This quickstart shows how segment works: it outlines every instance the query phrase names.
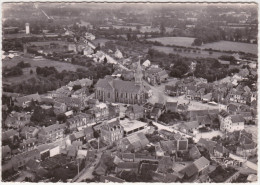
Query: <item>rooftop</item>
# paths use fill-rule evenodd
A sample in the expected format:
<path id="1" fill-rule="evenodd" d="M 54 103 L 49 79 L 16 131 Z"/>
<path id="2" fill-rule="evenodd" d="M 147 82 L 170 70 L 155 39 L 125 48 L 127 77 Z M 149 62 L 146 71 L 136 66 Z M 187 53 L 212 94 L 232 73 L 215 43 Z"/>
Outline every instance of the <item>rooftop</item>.
<path id="1" fill-rule="evenodd" d="M 120 125 L 123 127 L 124 131 L 128 132 L 138 128 L 147 126 L 147 123 L 136 120 L 123 119 L 125 120 L 120 120 Z"/>

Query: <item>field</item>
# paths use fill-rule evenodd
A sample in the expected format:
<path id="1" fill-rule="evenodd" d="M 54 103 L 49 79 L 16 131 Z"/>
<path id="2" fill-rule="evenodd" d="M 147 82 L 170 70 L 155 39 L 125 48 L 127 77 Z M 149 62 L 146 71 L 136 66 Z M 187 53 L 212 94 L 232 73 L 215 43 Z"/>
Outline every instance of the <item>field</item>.
<path id="1" fill-rule="evenodd" d="M 146 39 L 149 41 L 156 41 L 161 43 L 165 45 L 173 45 L 187 47 L 191 47 L 191 45 L 193 42 L 195 38 L 185 37 L 158 37 L 160 38 L 156 38 Z"/>
<path id="2" fill-rule="evenodd" d="M 207 57 L 213 58 L 217 58 L 221 56 L 222 55 L 227 55 L 227 53 L 217 52 L 212 52 L 212 54 L 208 54 L 210 53 L 207 51 L 201 51 L 203 50 L 199 51 L 202 53 L 198 53 L 198 51 L 197 50 L 195 54 L 192 49 L 190 52 L 185 51 L 187 52 L 181 51 L 183 52 L 178 51 L 174 51 L 174 48 L 165 46 L 152 46 L 152 48 L 158 51 L 163 52 L 167 54 L 171 54 L 169 53 L 175 54 L 179 54 L 180 56 L 194 58 L 209 58 Z"/>
<path id="3" fill-rule="evenodd" d="M 237 42 L 225 41 L 218 41 L 220 42 L 208 43 L 200 47 L 203 48 L 211 48 L 215 50 L 222 50 L 229 51 L 229 50 L 237 52 L 240 51 L 247 53 L 257 54 L 258 53 L 257 49 L 257 44 L 241 43 Z"/>
<path id="4" fill-rule="evenodd" d="M 78 67 L 79 68 L 85 68 L 85 67 L 62 62 L 47 59 L 41 58 L 43 59 L 36 59 L 29 57 L 22 56 L 18 56 L 11 59 L 6 59 L 2 60 L 2 67 L 12 67 L 16 65 L 20 62 L 22 61 L 27 62 L 31 64 L 31 66 L 32 67 L 23 69 L 23 75 L 18 77 L 15 77 L 3 78 L 3 81 L 8 82 L 15 83 L 23 81 L 32 77 L 35 76 L 36 71 L 36 67 L 45 67 L 45 66 L 49 67 L 53 66 L 54 67 L 60 72 L 64 70 L 71 71 L 76 71 Z M 33 72 L 33 74 L 30 74 L 30 70 L 34 71 Z"/>
<path id="5" fill-rule="evenodd" d="M 218 41 L 220 42 L 208 43 L 203 45 L 198 48 L 205 49 L 210 49 L 222 51 L 230 51 L 237 52 L 241 51 L 242 52 L 256 54 L 258 53 L 258 49 L 257 44 L 253 44 L 237 42 L 225 41 Z M 191 44 L 193 43 L 194 39 L 195 38 L 185 37 L 158 37 L 160 38 L 156 38 L 146 39 L 149 41 L 156 41 L 161 43 L 165 45 L 173 45 L 187 47 L 192 47 Z M 216 58 L 213 56 L 212 56 L 212 57 Z"/>

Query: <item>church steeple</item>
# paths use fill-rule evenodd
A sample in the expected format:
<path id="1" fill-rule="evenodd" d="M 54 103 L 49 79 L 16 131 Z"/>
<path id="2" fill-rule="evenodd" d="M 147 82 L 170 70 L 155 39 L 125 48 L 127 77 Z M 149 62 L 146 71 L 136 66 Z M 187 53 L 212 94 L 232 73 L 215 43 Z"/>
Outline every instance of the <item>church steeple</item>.
<path id="1" fill-rule="evenodd" d="M 137 63 L 137 68 L 136 68 L 134 76 L 135 76 L 135 84 L 138 85 L 142 85 L 142 79 L 143 75 L 142 70 L 140 63 L 140 58 L 139 56 L 139 61 Z"/>

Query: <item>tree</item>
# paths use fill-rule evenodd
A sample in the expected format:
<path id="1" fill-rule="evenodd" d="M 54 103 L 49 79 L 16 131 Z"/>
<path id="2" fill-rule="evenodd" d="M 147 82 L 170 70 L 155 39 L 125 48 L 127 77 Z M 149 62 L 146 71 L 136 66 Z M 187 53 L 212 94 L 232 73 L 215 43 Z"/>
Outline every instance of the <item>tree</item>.
<path id="1" fill-rule="evenodd" d="M 38 122 L 38 123 L 43 121 L 46 115 L 45 116 L 45 112 L 41 107 L 37 106 L 34 110 L 34 111 L 30 119 L 32 122 Z"/>
<path id="2" fill-rule="evenodd" d="M 166 29 L 164 24 L 163 21 L 160 25 L 160 34 L 163 35 L 165 34 Z"/>
<path id="3" fill-rule="evenodd" d="M 80 85 L 74 85 L 73 87 L 73 91 L 76 91 L 82 88 L 82 86 Z"/>
<path id="4" fill-rule="evenodd" d="M 31 68 L 30 73 L 31 74 L 33 74 L 33 70 Z"/>
<path id="5" fill-rule="evenodd" d="M 202 40 L 198 38 L 196 38 L 196 40 L 195 38 L 192 44 L 192 45 L 197 46 L 201 46 L 202 44 Z"/>
<path id="6" fill-rule="evenodd" d="M 60 114 L 57 116 L 57 120 L 60 122 L 64 122 L 63 123 L 67 121 L 67 116 L 64 114 Z"/>

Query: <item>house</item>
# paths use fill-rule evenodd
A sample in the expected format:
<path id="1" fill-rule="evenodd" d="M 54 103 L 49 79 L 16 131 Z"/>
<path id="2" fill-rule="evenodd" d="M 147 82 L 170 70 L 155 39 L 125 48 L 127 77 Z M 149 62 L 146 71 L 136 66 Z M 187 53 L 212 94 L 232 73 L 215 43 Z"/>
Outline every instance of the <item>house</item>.
<path id="1" fill-rule="evenodd" d="M 11 158 L 11 150 L 9 146 L 8 145 L 4 145 L 3 147 L 2 145 L 2 159 L 6 160 Z"/>
<path id="2" fill-rule="evenodd" d="M 61 114 L 66 112 L 67 110 L 67 105 L 65 103 L 61 102 L 59 102 L 55 101 L 53 106 L 55 114 Z"/>
<path id="3" fill-rule="evenodd" d="M 181 131 L 188 134 L 188 133 L 195 134 L 197 133 L 200 126 L 198 122 L 199 121 L 192 121 L 188 122 L 185 122 L 179 126 L 180 131 Z"/>
<path id="4" fill-rule="evenodd" d="M 94 131 L 92 127 L 87 127 L 83 129 L 85 136 L 87 141 L 93 138 L 94 138 Z"/>
<path id="5" fill-rule="evenodd" d="M 143 65 L 146 69 L 147 68 L 151 65 L 151 63 L 148 59 L 144 62 L 143 61 L 142 67 Z"/>
<path id="6" fill-rule="evenodd" d="M 55 99 L 56 101 L 60 103 L 64 103 L 67 107 L 70 110 L 74 108 L 80 109 L 80 110 L 85 108 L 85 104 L 80 98 L 66 97 L 59 97 Z M 63 104 L 62 107 L 64 106 Z"/>
<path id="7" fill-rule="evenodd" d="M 64 137 L 64 133 L 66 126 L 65 124 L 56 124 L 58 123 L 51 125 L 47 127 L 42 127 L 39 132 L 38 135 L 38 141 L 41 143 L 48 143 L 53 142 Z"/>
<path id="8" fill-rule="evenodd" d="M 165 93 L 170 96 L 177 96 L 181 95 L 181 91 L 179 87 L 177 86 L 169 85 L 165 85 Z"/>
<path id="9" fill-rule="evenodd" d="M 34 138 L 38 135 L 39 129 L 35 127 L 31 126 L 26 126 L 24 127 L 23 127 L 20 133 L 21 137 L 24 137 L 25 139 Z"/>
<path id="10" fill-rule="evenodd" d="M 115 173 L 118 173 L 122 171 L 132 171 L 137 174 L 138 172 L 139 162 L 122 162 L 118 164 L 115 171 L 117 172 Z"/>
<path id="11" fill-rule="evenodd" d="M 166 102 L 165 106 L 166 112 L 177 112 L 177 106 L 178 102 Z"/>
<path id="12" fill-rule="evenodd" d="M 257 154 L 257 145 L 252 139 L 252 135 L 250 138 L 248 134 L 242 133 L 240 131 L 239 145 L 237 147 L 236 154 L 240 155 L 241 156 L 246 157 L 253 156 Z"/>
<path id="13" fill-rule="evenodd" d="M 12 112 L 12 113 L 8 115 L 5 121 L 5 125 L 8 127 L 14 128 L 18 128 L 19 129 L 24 127 L 25 125 L 30 123 L 31 114 L 30 113 L 22 112 Z"/>
<path id="14" fill-rule="evenodd" d="M 206 174 L 206 173 L 208 170 L 209 164 L 210 166 L 210 161 L 203 156 L 202 157 L 194 161 L 194 164 L 198 170 L 199 175 Z"/>
<path id="15" fill-rule="evenodd" d="M 222 110 L 219 114 L 220 128 L 221 131 L 225 131 L 232 132 L 236 130 L 243 130 L 244 128 L 244 118 L 240 115 L 229 115 L 226 111 Z"/>
<path id="16" fill-rule="evenodd" d="M 41 102 L 41 96 L 37 93 L 35 94 L 33 94 L 21 97 L 16 98 L 16 102 L 15 100 L 14 105 L 19 106 L 17 107 L 22 107 L 24 108 L 30 106 L 30 104 L 32 100 L 35 101 Z"/>
<path id="17" fill-rule="evenodd" d="M 212 157 L 213 155 L 214 157 L 214 149 L 217 144 L 217 142 L 210 140 L 202 138 L 201 137 L 197 143 L 197 146 L 200 147 L 204 148 L 202 149 L 207 149 Z"/>
<path id="18" fill-rule="evenodd" d="M 173 167 L 173 159 L 169 156 L 164 156 L 159 159 L 158 168 L 158 172 L 166 173 L 167 171 L 172 169 Z"/>
<path id="19" fill-rule="evenodd" d="M 67 124 L 69 125 L 69 129 L 73 131 L 74 130 L 82 130 L 82 129 L 87 127 L 88 125 L 89 124 L 94 122 L 94 119 L 92 115 L 91 114 L 87 114 L 81 112 L 76 115 L 68 119 L 67 120 Z"/>
<path id="20" fill-rule="evenodd" d="M 118 145 L 118 149 L 124 152 L 127 151 L 131 152 L 131 150 L 136 151 L 138 151 L 142 149 L 148 144 L 149 144 L 149 141 L 144 134 L 145 133 L 139 132 L 130 135 L 120 140 L 119 139 Z"/>
<path id="21" fill-rule="evenodd" d="M 149 173 L 157 171 L 158 167 L 158 162 L 149 161 L 145 162 L 147 161 L 144 161 L 140 163 L 139 172 L 139 174 L 147 174 L 148 171 Z"/>
<path id="22" fill-rule="evenodd" d="M 19 137 L 19 134 L 16 130 L 10 129 L 9 130 L 2 132 L 2 142 L 9 141 L 13 142 L 15 137 Z"/>
<path id="23" fill-rule="evenodd" d="M 128 107 L 125 113 L 125 115 L 131 119 L 139 119 L 144 117 L 144 108 L 141 106 L 134 104 L 136 105 L 132 105 Z"/>
<path id="24" fill-rule="evenodd" d="M 236 114 L 239 109 L 239 106 L 238 106 L 234 104 L 230 104 L 227 106 L 227 110 L 229 114 Z"/>
<path id="25" fill-rule="evenodd" d="M 201 154 L 199 150 L 195 144 L 194 147 L 193 145 L 189 151 L 189 154 L 190 158 L 194 160 L 200 158 L 201 156 Z"/>
<path id="26" fill-rule="evenodd" d="M 161 84 L 163 82 L 167 81 L 168 79 L 168 73 L 164 70 L 160 68 L 151 68 L 153 67 L 150 68 L 146 70 L 145 69 L 144 77 L 148 82 L 148 83 L 152 85 Z"/>
<path id="27" fill-rule="evenodd" d="M 110 145 L 115 142 L 123 138 L 124 132 L 123 128 L 120 124 L 119 120 L 118 119 L 115 121 L 106 122 L 101 126 L 100 130 L 101 132 L 100 136 L 102 141 L 107 144 Z"/>
<path id="28" fill-rule="evenodd" d="M 228 157 L 229 155 L 229 150 L 227 149 L 223 146 L 219 144 L 216 144 L 213 150 L 214 153 L 212 154 L 216 157 Z"/>
<path id="29" fill-rule="evenodd" d="M 182 181 L 185 182 L 192 182 L 198 177 L 199 171 L 195 164 L 193 163 L 189 165 L 188 165 L 183 169 L 180 171 L 178 172 L 183 175 Z"/>
<path id="30" fill-rule="evenodd" d="M 26 140 L 23 140 L 22 144 L 21 142 L 19 146 L 19 147 L 21 151 L 29 151 L 35 149 L 37 147 L 37 143 L 38 143 L 36 138 L 30 138 Z"/>
<path id="31" fill-rule="evenodd" d="M 12 160 L 13 168 L 16 170 L 20 169 L 25 166 L 28 162 L 28 161 L 32 159 L 35 160 L 40 160 L 40 153 L 38 149 L 33 149 L 35 150 L 32 150 L 19 154 L 15 156 L 10 160 Z"/>

